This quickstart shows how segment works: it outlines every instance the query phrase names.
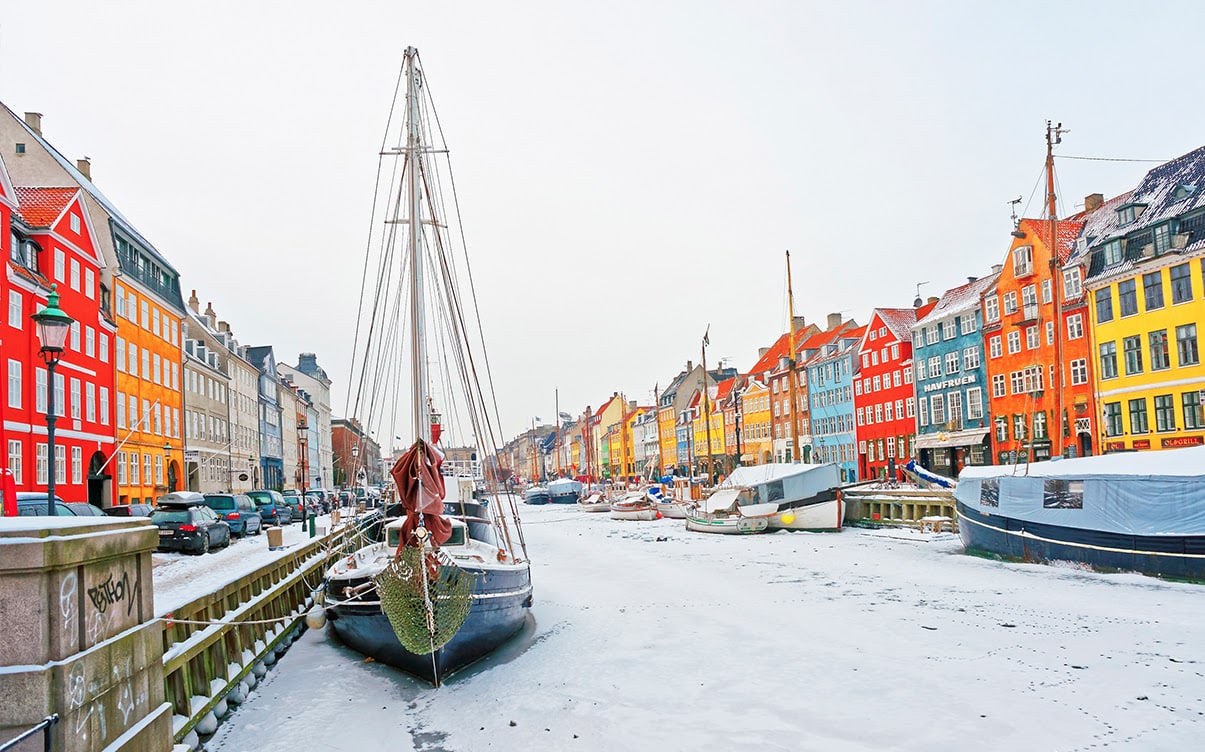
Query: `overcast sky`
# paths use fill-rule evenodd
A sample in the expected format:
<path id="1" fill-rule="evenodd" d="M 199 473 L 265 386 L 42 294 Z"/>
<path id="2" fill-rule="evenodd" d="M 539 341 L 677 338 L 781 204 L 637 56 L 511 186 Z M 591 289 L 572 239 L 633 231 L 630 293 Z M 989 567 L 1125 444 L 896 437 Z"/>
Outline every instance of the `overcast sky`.
<path id="1" fill-rule="evenodd" d="M 1200 3 L 935 3 L 681 2 L 540 3 L 258 2 L 55 2 L 7 4 L 0 20 L 0 97 L 13 111 L 42 111 L 45 136 L 70 158 L 90 156 L 94 181 L 179 270 L 185 298 L 194 287 L 247 345 L 273 344 L 279 361 L 295 363 L 299 351 L 314 351 L 334 380 L 335 413 L 342 413 L 378 147 L 405 46 L 419 48 L 450 147 L 507 437 L 538 416 L 551 421 L 555 388 L 564 411 L 576 414 L 619 390 L 643 403 L 700 352 L 700 337 L 711 326 L 708 360 L 746 369 L 786 326 L 784 250 L 792 250 L 797 313 L 817 322 L 836 310 L 864 324 L 874 306 L 909 306 L 917 291 L 934 296 L 1001 261 L 1010 241 L 1009 200 L 1021 196 L 1029 217 L 1040 214 L 1045 119 L 1070 127 L 1060 155 L 1168 160 L 1205 143 L 1197 45 L 1180 31 L 1200 28 L 1205 17 Z M 1111 195 L 1130 189 L 1152 164 L 1066 160 L 1058 161 L 1061 212 L 1076 212 L 1089 192 Z"/>

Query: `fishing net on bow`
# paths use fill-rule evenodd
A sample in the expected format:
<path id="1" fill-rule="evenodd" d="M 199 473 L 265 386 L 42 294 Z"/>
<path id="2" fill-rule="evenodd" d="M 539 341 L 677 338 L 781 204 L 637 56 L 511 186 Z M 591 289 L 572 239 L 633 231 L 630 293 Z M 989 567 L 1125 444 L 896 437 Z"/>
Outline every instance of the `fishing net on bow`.
<path id="1" fill-rule="evenodd" d="M 471 598 L 476 578 L 451 561 L 440 561 L 419 547 L 404 546 L 388 566 L 373 579 L 380 598 L 381 606 L 402 646 L 410 652 L 419 655 L 430 653 L 446 644 L 461 628 L 471 608 Z"/>

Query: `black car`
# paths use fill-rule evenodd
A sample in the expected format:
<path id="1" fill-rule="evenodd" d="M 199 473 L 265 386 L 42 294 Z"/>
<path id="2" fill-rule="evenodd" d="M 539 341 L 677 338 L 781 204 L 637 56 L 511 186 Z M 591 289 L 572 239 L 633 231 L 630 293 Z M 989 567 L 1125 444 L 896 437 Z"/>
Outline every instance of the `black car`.
<path id="1" fill-rule="evenodd" d="M 264 525 L 275 525 L 290 524 L 292 520 L 292 515 L 281 494 L 273 490 L 251 490 L 246 494 L 254 502 Z"/>
<path id="2" fill-rule="evenodd" d="M 105 512 L 96 506 L 86 502 L 67 502 L 67 506 L 72 509 L 77 516 L 105 516 Z"/>
<path id="3" fill-rule="evenodd" d="M 153 510 L 152 506 L 148 504 L 130 504 L 126 505 L 115 505 L 105 509 L 104 513 L 111 516 L 120 517 L 149 517 Z"/>
<path id="4" fill-rule="evenodd" d="M 159 505 L 150 516 L 151 522 L 159 528 L 159 549 L 203 554 L 214 548 L 228 546 L 231 540 L 230 527 L 225 521 L 221 520 L 213 510 L 202 504 L 190 505 L 165 503 L 161 500 Z"/>
<path id="5" fill-rule="evenodd" d="M 46 494 L 37 495 L 18 492 L 17 496 L 18 516 L 48 516 L 49 512 Z M 64 502 L 56 497 L 56 516 L 76 517 L 75 512 Z"/>

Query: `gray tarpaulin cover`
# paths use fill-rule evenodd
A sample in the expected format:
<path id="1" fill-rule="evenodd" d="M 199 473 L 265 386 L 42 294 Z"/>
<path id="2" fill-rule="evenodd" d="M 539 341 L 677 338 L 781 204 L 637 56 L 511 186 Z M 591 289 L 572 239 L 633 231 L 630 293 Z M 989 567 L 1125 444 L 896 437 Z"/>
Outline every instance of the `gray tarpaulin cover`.
<path id="1" fill-rule="evenodd" d="M 1047 524 L 1136 535 L 1205 535 L 1205 446 L 1184 449 L 1120 454 L 1002 466 L 968 466 L 961 472 L 955 495 L 960 502 L 983 513 Z"/>

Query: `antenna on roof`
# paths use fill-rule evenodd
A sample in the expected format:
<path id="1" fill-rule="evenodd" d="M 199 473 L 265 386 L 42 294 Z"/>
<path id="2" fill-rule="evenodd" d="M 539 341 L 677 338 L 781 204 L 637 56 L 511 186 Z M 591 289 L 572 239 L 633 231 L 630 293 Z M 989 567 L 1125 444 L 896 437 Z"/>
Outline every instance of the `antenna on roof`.
<path id="1" fill-rule="evenodd" d="M 1018 198 L 1007 202 L 1011 207 L 1011 220 L 1015 230 L 1019 226 L 1019 222 L 1017 214 L 1017 206 L 1022 202 L 1023 198 L 1022 196 L 1018 196 Z"/>
<path id="2" fill-rule="evenodd" d="M 914 308 L 918 308 L 923 305 L 923 300 L 920 294 L 920 288 L 924 285 L 930 283 L 927 281 L 916 283 L 916 296 L 913 304 Z"/>

